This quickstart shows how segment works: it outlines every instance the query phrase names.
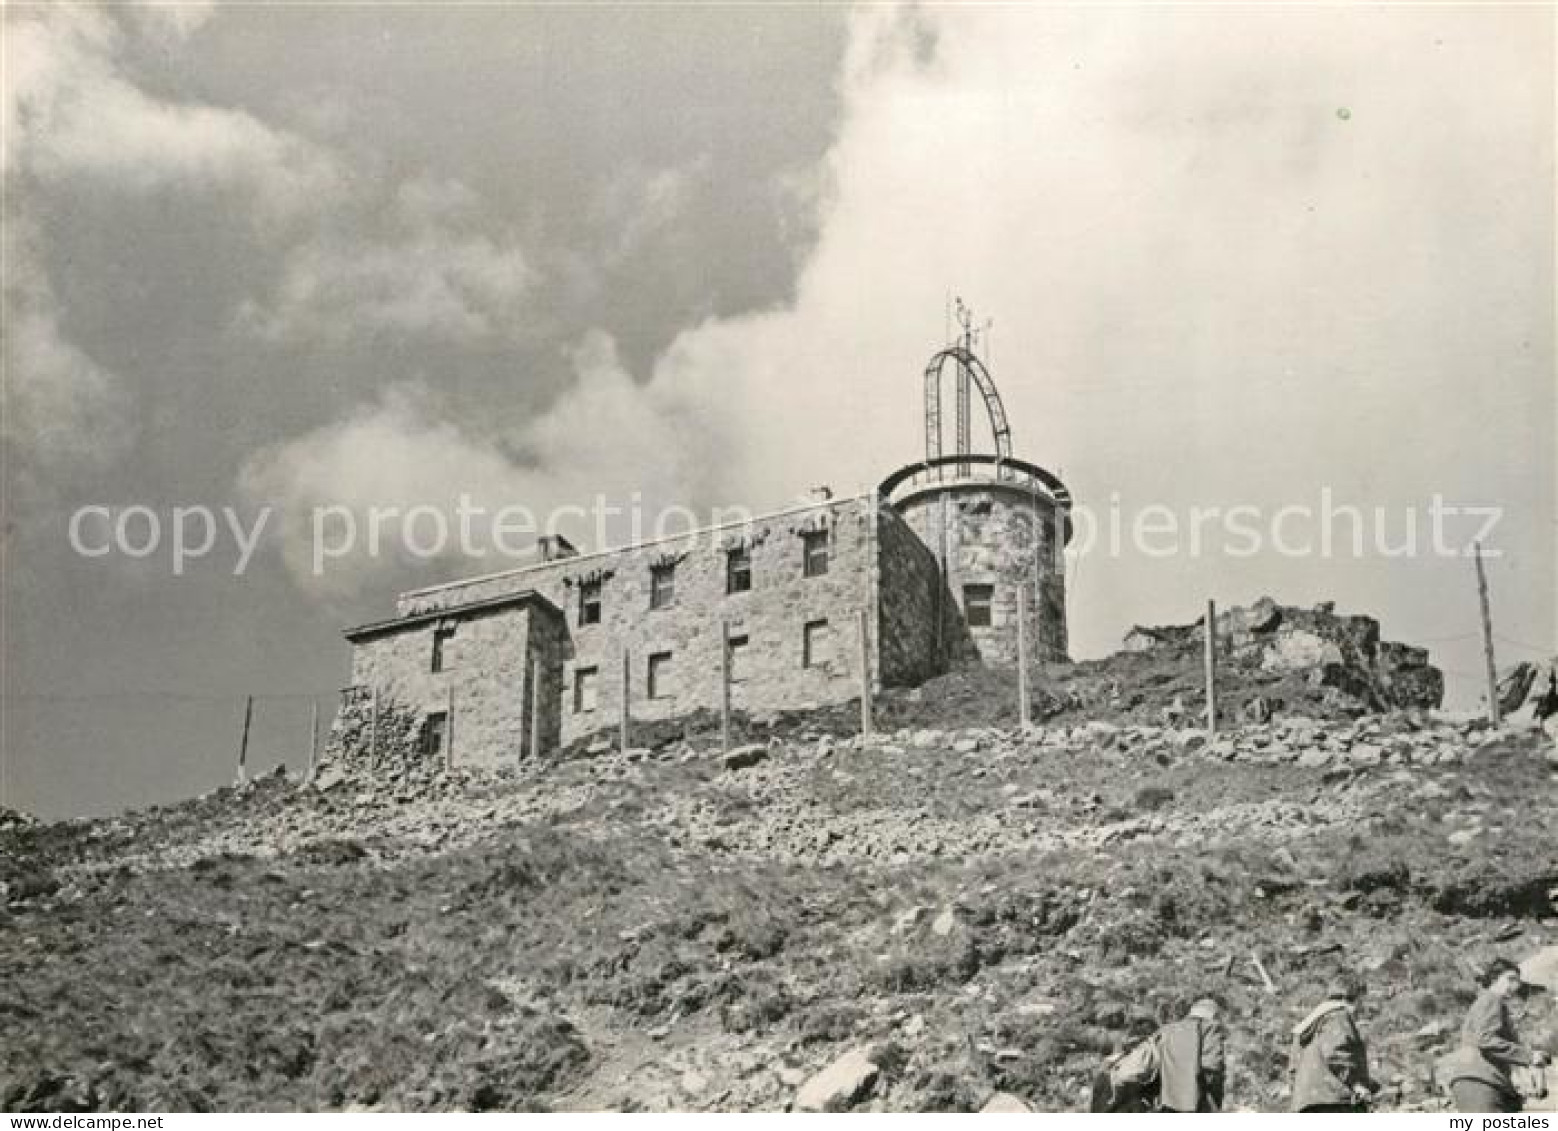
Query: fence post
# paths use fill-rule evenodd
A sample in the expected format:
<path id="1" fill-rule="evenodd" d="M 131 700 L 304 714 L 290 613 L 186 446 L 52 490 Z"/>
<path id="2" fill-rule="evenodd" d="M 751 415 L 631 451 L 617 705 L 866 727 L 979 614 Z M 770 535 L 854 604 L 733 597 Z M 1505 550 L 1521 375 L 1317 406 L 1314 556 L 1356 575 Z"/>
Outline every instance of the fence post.
<path id="1" fill-rule="evenodd" d="M 254 697 L 250 694 L 246 699 L 237 766 L 237 782 L 242 785 L 246 780 L 246 762 L 252 717 Z"/>
<path id="2" fill-rule="evenodd" d="M 376 684 L 372 692 L 370 723 L 370 752 L 369 765 L 372 770 L 377 768 L 379 741 L 380 694 Z"/>
<path id="3" fill-rule="evenodd" d="M 624 753 L 629 749 L 630 726 L 631 652 L 624 646 L 622 658 L 621 702 L 619 750 Z"/>
<path id="4" fill-rule="evenodd" d="M 873 732 L 872 705 L 872 672 L 870 659 L 867 612 L 863 608 L 858 614 L 859 657 L 860 661 L 861 736 L 870 736 Z"/>
<path id="5" fill-rule="evenodd" d="M 530 698 L 531 702 L 530 755 L 532 761 L 540 756 L 541 730 L 541 682 L 542 665 L 540 659 L 534 659 L 531 666 L 531 682 Z"/>
<path id="6" fill-rule="evenodd" d="M 1215 738 L 1217 730 L 1216 657 L 1216 616 L 1215 601 L 1208 599 L 1204 630 L 1204 669 L 1206 692 L 1206 730 L 1209 739 Z"/>
<path id="7" fill-rule="evenodd" d="M 313 780 L 317 764 L 318 748 L 319 706 L 317 698 L 311 698 L 310 727 L 310 743 L 307 776 L 307 780 Z"/>
<path id="8" fill-rule="evenodd" d="M 1481 552 L 1481 543 L 1477 542 L 1474 547 L 1484 651 L 1488 702 L 1488 716 L 1491 727 L 1497 728 L 1501 726 L 1501 707 L 1498 700 L 1497 687 L 1497 675 L 1488 590 Z"/>
<path id="9" fill-rule="evenodd" d="M 731 663 L 729 633 L 729 622 L 722 618 L 719 623 L 720 627 L 720 649 L 721 657 L 720 668 L 721 690 L 721 743 L 722 753 L 728 753 L 731 745 Z"/>
<path id="10" fill-rule="evenodd" d="M 455 715 L 455 698 L 454 685 L 452 681 L 447 685 L 446 706 L 445 764 L 446 771 L 454 769 Z"/>
<path id="11" fill-rule="evenodd" d="M 1027 623 L 1028 611 L 1027 588 L 1020 585 L 1018 589 L 1018 690 L 1020 723 L 1025 729 L 1031 721 L 1028 660 Z"/>

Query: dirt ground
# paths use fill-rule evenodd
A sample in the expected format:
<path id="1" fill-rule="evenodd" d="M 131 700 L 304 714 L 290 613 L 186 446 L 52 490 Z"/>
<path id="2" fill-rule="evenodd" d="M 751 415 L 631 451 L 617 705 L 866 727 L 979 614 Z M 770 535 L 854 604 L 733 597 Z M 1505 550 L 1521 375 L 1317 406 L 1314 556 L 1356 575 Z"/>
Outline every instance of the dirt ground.
<path id="1" fill-rule="evenodd" d="M 1047 1111 L 1084 1108 L 1087 1080 L 1109 1053 L 1208 992 L 1225 1002 L 1231 1037 L 1230 1107 L 1284 1108 L 1289 1030 L 1340 971 L 1364 974 L 1371 989 L 1359 1013 L 1387 1110 L 1436 1108 L 1432 1062 L 1450 1048 L 1474 987 L 1470 967 L 1500 953 L 1518 959 L 1558 940 L 1558 772 L 1540 735 L 1500 736 L 1415 715 L 1345 722 L 1285 719 L 1207 744 L 1196 731 L 1098 721 L 1020 730 L 999 719 L 937 731 L 910 717 L 923 696 L 898 703 L 900 728 L 861 743 L 825 720 L 780 722 L 732 768 L 708 744 L 671 736 L 659 748 L 566 759 L 526 777 L 462 774 L 427 785 L 331 773 L 310 786 L 277 778 L 125 818 L 42 825 L 1 813 L 0 1102 L 7 1110 L 492 1109 L 787 1109 L 806 1080 L 852 1049 L 866 1049 L 880 1072 L 850 1103 L 864 1110 L 975 1110 L 1000 1090 Z M 1524 1002 L 1519 1023 L 1528 1040 L 1558 1049 L 1551 994 Z"/>

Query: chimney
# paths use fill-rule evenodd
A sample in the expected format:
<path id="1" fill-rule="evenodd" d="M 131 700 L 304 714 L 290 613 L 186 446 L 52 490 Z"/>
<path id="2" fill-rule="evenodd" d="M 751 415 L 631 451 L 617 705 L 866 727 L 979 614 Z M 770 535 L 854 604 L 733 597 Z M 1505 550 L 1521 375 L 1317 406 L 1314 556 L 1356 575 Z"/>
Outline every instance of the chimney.
<path id="1" fill-rule="evenodd" d="M 550 562 L 578 556 L 578 552 L 572 544 L 562 535 L 541 536 L 537 542 L 541 561 Z"/>

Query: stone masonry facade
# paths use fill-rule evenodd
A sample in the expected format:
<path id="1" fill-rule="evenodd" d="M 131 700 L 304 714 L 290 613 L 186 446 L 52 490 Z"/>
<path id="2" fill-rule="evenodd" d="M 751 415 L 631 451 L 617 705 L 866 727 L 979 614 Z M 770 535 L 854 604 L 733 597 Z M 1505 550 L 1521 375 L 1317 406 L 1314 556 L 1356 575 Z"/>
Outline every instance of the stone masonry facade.
<path id="1" fill-rule="evenodd" d="M 800 709 L 855 700 L 865 687 L 913 686 L 969 659 L 1015 660 L 1002 632 L 970 627 L 959 600 L 964 576 L 989 576 L 998 590 L 991 616 L 1015 617 L 1012 584 L 1051 583 L 1054 608 L 1040 596 L 1032 604 L 1034 655 L 1047 657 L 1064 648 L 1063 596 L 1034 558 L 1033 531 L 1045 525 L 1011 505 L 963 516 L 954 555 L 943 563 L 912 507 L 906 516 L 874 492 L 800 506 L 754 519 L 607 551 L 576 554 L 569 548 L 531 566 L 402 594 L 395 618 L 347 631 L 353 650 L 350 694 L 422 714 L 421 740 L 428 755 L 456 765 L 509 766 L 620 724 L 625 694 L 632 721 L 658 720 L 722 706 L 722 651 L 729 649 L 731 708 L 747 712 Z M 986 539 L 1011 543 L 988 548 L 988 562 L 974 543 Z"/>

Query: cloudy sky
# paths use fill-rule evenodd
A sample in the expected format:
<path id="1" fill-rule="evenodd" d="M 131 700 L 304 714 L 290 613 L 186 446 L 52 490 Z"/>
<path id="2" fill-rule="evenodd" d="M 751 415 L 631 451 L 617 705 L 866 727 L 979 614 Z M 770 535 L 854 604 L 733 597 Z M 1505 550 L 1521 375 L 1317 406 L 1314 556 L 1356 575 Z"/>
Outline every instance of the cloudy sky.
<path id="1" fill-rule="evenodd" d="M 357 555 L 316 576 L 307 526 L 312 508 L 522 503 L 536 511 L 594 499 L 769 508 L 818 483 L 858 491 L 921 453 L 919 371 L 943 338 L 947 296 L 963 294 L 992 325 L 987 346 L 1020 455 L 1058 470 L 1099 517 L 1204 508 L 1359 507 L 1369 525 L 1360 554 L 1344 519 L 1331 555 L 1231 548 L 1212 525 L 1196 552 L 1095 551 L 1071 563 L 1073 652 L 1104 654 L 1131 624 L 1192 620 L 1205 599 L 1320 601 L 1380 616 L 1387 635 L 1430 645 L 1460 703 L 1474 703 L 1480 656 L 1471 563 L 1428 548 L 1430 504 L 1501 507 L 1489 573 L 1504 658 L 1555 650 L 1553 14 L 1542 6 L 1042 8 L 232 7 L 185 3 L 131 7 L 7 6 L 4 37 L 5 319 L 4 804 L 60 816 L 188 796 L 230 780 L 244 694 L 257 694 L 253 766 L 300 759 L 312 696 L 327 708 L 347 671 L 340 626 L 389 614 L 396 591 L 504 563 Z M 227 507 L 241 527 L 272 514 L 245 566 L 229 529 L 177 574 L 167 541 L 143 558 L 78 556 L 67 531 L 82 506 Z M 1389 551 L 1418 514 L 1419 554 L 1382 553 L 1373 540 L 1377 506 Z M 1482 523 L 1450 519 L 1457 548 Z M 1318 541 L 1296 520 L 1287 545 Z"/>

